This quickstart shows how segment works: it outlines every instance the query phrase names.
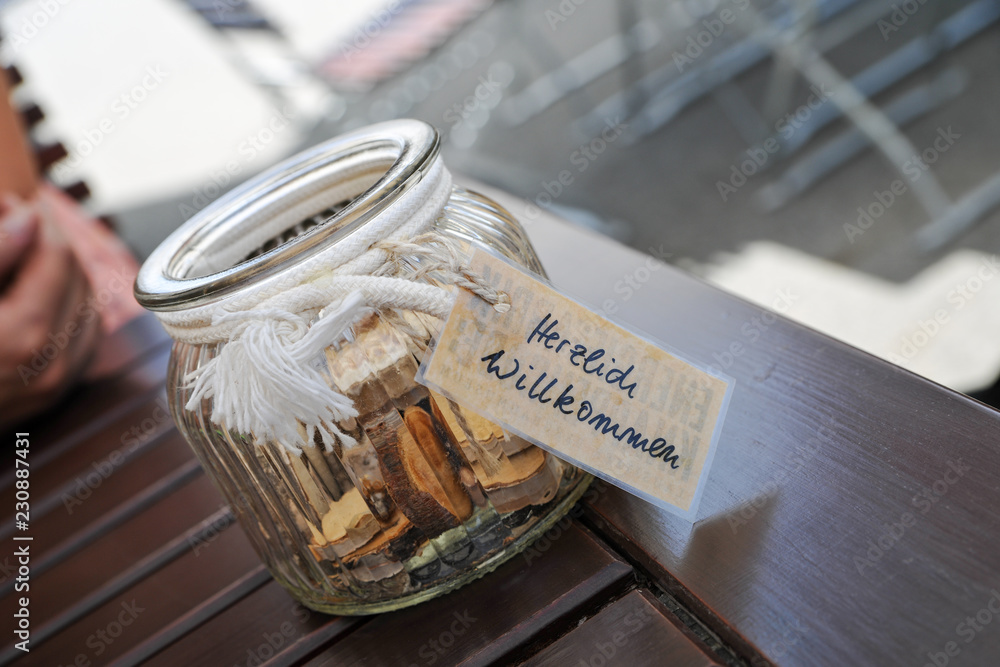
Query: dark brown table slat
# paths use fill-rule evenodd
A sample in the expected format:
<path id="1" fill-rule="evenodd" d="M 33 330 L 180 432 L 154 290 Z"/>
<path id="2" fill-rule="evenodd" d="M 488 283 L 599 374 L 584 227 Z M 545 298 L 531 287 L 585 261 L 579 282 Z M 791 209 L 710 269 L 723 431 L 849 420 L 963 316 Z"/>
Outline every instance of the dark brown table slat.
<path id="1" fill-rule="evenodd" d="M 63 191 L 77 202 L 83 202 L 91 197 L 92 193 L 85 181 L 78 180 L 63 187 Z"/>
<path id="2" fill-rule="evenodd" d="M 334 617 L 309 610 L 294 600 L 284 588 L 272 580 L 265 585 L 143 664 L 149 667 L 204 664 L 208 665 L 255 664 L 291 665 L 323 643 L 334 639 L 367 618 Z"/>
<path id="3" fill-rule="evenodd" d="M 113 665 L 124 667 L 139 664 L 145 664 L 148 660 L 215 617 L 273 580 L 265 567 L 261 564 L 242 577 L 174 620 L 128 652 L 118 658 Z"/>
<path id="4" fill-rule="evenodd" d="M 545 553 L 516 557 L 491 574 L 448 595 L 417 606 L 375 617 L 330 647 L 320 656 L 308 663 L 309 667 L 346 667 L 350 665 L 371 665 L 374 658 L 383 666 L 437 663 L 441 664 L 484 665 L 496 662 L 509 664 L 511 657 L 529 643 L 552 633 L 563 632 L 595 601 L 604 601 L 633 580 L 632 570 L 591 534 L 572 523 Z"/>
<path id="5" fill-rule="evenodd" d="M 664 584 L 711 623 L 721 635 L 750 653 L 752 646 L 779 664 L 921 664 L 952 641 L 961 641 L 956 626 L 986 606 L 1000 578 L 1000 413 L 806 328 L 772 315 L 666 266 L 625 301 L 606 276 L 630 275 L 648 259 L 580 232 L 572 263 L 542 254 L 554 282 L 590 304 L 614 303 L 617 318 L 663 341 L 703 364 L 719 366 L 737 382 L 696 526 L 614 490 L 594 503 L 594 517 Z M 1000 632 L 989 631 L 961 649 L 966 664 L 989 664 L 1000 654 Z M 553 252 L 560 229 L 541 227 L 535 242 Z M 936 484 L 945 494 L 924 510 L 919 494 Z M 589 274 L 573 267 L 600 262 L 603 271 Z M 971 468 L 958 476 L 950 468 L 960 460 Z M 895 524 L 913 521 L 896 540 Z M 881 538 L 888 550 L 873 548 Z"/>
<path id="6" fill-rule="evenodd" d="M 40 429 L 32 430 L 32 438 L 41 446 L 36 453 L 43 461 L 61 455 L 61 451 L 67 444 L 77 442 L 126 412 L 146 402 L 165 385 L 165 371 L 171 346 L 163 344 L 150 351 L 119 377 L 105 379 L 82 387 L 55 409 L 56 419 L 51 419 Z"/>
<path id="7" fill-rule="evenodd" d="M 68 151 L 62 142 L 54 142 L 45 144 L 38 144 L 34 146 L 35 160 L 40 171 L 44 173 L 48 171 L 53 165 L 69 155 Z"/>
<path id="8" fill-rule="evenodd" d="M 329 645 L 344 634 L 353 630 L 369 621 L 372 617 L 334 617 L 330 616 L 326 622 L 318 623 L 304 634 L 291 646 L 262 665 L 262 667 L 290 667 L 294 665 L 303 665 L 306 658 L 316 655 L 322 647 Z"/>
<path id="9" fill-rule="evenodd" d="M 33 573 L 30 591 L 34 625 L 40 626 L 103 585 L 126 569 L 192 528 L 219 509 L 222 499 L 204 476 L 199 476 L 152 507 L 53 567 L 47 572 Z M 11 594 L 0 600 L 0 614 L 13 613 L 17 605 L 17 594 Z"/>
<path id="10" fill-rule="evenodd" d="M 540 652 L 523 663 L 524 667 L 602 667 L 606 665 L 627 665 L 631 667 L 711 667 L 720 665 L 709 654 L 708 649 L 685 628 L 669 619 L 670 612 L 646 590 L 631 592 L 621 599 L 611 604 Z"/>
<path id="11" fill-rule="evenodd" d="M 983 623 L 967 644 L 968 617 L 984 617 L 1000 578 L 1000 415 L 786 320 L 761 319 L 763 311 L 666 267 L 624 300 L 615 290 L 617 276 L 633 275 L 648 259 L 588 233 L 539 222 L 530 229 L 556 285 L 598 307 L 612 300 L 618 317 L 704 363 L 719 365 L 738 382 L 698 521 L 694 526 L 610 487 L 589 502 L 586 511 L 600 538 L 574 524 L 540 554 L 514 559 L 499 571 L 444 598 L 342 627 L 337 619 L 308 629 L 271 663 L 285 665 L 324 647 L 309 667 L 346 664 L 507 664 L 524 658 L 558 665 L 562 657 L 596 663 L 594 637 L 614 637 L 631 609 L 660 608 L 646 592 L 625 593 L 632 579 L 631 569 L 601 542 L 611 540 L 754 664 L 760 655 L 780 665 L 923 664 L 957 647 L 960 653 L 948 665 L 992 665 L 1000 651 L 1000 625 Z M 196 553 L 189 549 L 193 534 L 164 521 L 140 524 L 136 516 L 37 579 L 49 586 L 48 605 L 97 559 L 113 559 L 111 536 L 134 539 L 125 526 L 162 538 L 161 545 L 112 563 L 94 579 L 104 586 L 78 589 L 73 601 L 61 600 L 51 623 L 33 626 L 32 652 L 17 664 L 68 665 L 79 655 L 99 665 L 158 642 L 160 662 L 199 663 L 197 649 L 227 654 L 217 664 L 246 663 L 294 611 L 275 601 L 291 601 L 274 583 L 260 584 L 260 564 L 239 529 L 227 528 Z M 167 349 L 162 346 L 123 370 L 118 379 L 88 387 L 60 409 L 60 419 L 32 425 L 35 461 L 55 460 L 149 402 L 162 385 Z M 647 656 L 680 635 L 682 647 L 690 636 L 665 615 L 620 648 Z M 201 537 L 218 533 L 208 522 L 232 520 L 224 510 L 191 530 Z M 143 610 L 123 628 L 113 625 L 133 600 Z M 937 483 L 942 495 L 923 512 L 920 494 Z M 218 497 L 192 504 L 206 515 L 220 507 Z M 121 629 L 109 645 L 97 633 Z M 224 639 L 228 627 L 243 635 L 235 643 Z M 148 515 L 171 500 L 165 499 L 141 514 Z M 565 252 L 566 237 L 572 236 L 573 252 Z"/>
<path id="12" fill-rule="evenodd" d="M 40 122 L 45 118 L 44 112 L 38 104 L 30 103 L 18 109 L 23 125 L 29 129 Z"/>
<path id="13" fill-rule="evenodd" d="M 171 345 L 172 341 L 153 314 L 146 312 L 124 325 L 112 335 L 104 339 L 91 368 L 91 373 L 98 373 L 100 378 L 116 378 L 144 356 L 157 349 Z"/>
<path id="14" fill-rule="evenodd" d="M 55 508 L 64 508 L 63 495 L 83 490 L 116 472 L 131 459 L 142 454 L 149 448 L 161 444 L 164 436 L 173 429 L 173 422 L 166 408 L 165 395 L 160 393 L 156 398 L 128 412 L 43 466 L 32 468 L 31 486 L 32 498 L 31 511 L 33 523 Z M 0 504 L 6 515 L 0 540 L 13 532 L 14 488 L 9 487 L 0 492 Z"/>
<path id="15" fill-rule="evenodd" d="M 214 537 L 233 522 L 233 517 L 228 507 L 214 513 L 199 524 L 158 549 L 146 557 L 136 562 L 94 591 L 77 602 L 64 609 L 54 618 L 36 630 L 32 637 L 35 645 L 45 642 L 116 597 L 147 578 L 153 576 L 166 566 L 191 552 L 194 546 L 202 543 L 210 537 Z M 0 665 L 9 658 L 9 654 L 13 652 L 12 646 L 8 646 L 0 660 Z"/>
<path id="16" fill-rule="evenodd" d="M 33 470 L 42 469 L 46 463 L 59 457 L 77 444 L 99 432 L 109 419 L 114 419 L 128 412 L 164 383 L 164 372 L 171 342 L 153 315 L 145 315 L 126 324 L 114 334 L 103 340 L 94 363 L 95 369 L 100 370 L 102 379 L 76 390 L 58 406 L 18 427 L 18 431 L 30 431 L 37 446 L 32 456 Z M 13 470 L 6 470 L 0 478 L 0 488 L 5 489 L 13 483 Z M 114 392 L 112 387 L 123 382 L 132 392 Z M 152 359 L 153 363 L 152 385 L 148 373 L 141 369 Z M 111 392 L 113 400 L 94 400 Z M 79 405 L 75 411 L 69 409 L 75 404 Z M 132 378 L 129 371 L 138 371 Z"/>
<path id="17" fill-rule="evenodd" d="M 78 531 L 87 530 L 90 524 L 135 496 L 167 474 L 192 460 L 194 456 L 187 444 L 175 430 L 160 446 L 151 449 L 141 456 L 125 465 L 105 478 L 93 476 L 94 486 L 87 484 L 73 494 L 64 496 L 61 506 L 36 520 L 31 520 L 29 533 L 34 539 L 36 547 L 36 557 L 44 555 L 47 549 L 60 544 Z"/>
<path id="18" fill-rule="evenodd" d="M 58 506 L 45 515 L 31 522 L 31 534 L 45 546 L 56 544 L 63 538 L 116 507 L 119 503 L 133 496 L 171 471 L 194 459 L 193 451 L 174 429 L 159 444 L 104 477 L 97 474 L 81 477 L 82 486 L 73 486 L 73 492 L 59 495 L 60 502 Z"/>
<path id="19" fill-rule="evenodd" d="M 165 384 L 165 370 L 169 355 L 169 346 L 161 346 L 142 357 L 139 363 L 118 377 L 105 380 L 74 390 L 73 394 L 46 414 L 18 427 L 17 431 L 26 431 L 31 434 L 32 450 L 30 459 L 33 469 L 43 470 L 45 465 L 99 432 L 111 422 L 154 399 Z M 0 479 L 0 487 L 6 489 L 13 485 L 13 470 L 8 470 Z"/>
<path id="20" fill-rule="evenodd" d="M 85 529 L 77 532 L 45 552 L 41 558 L 33 562 L 32 570 L 37 575 L 72 557 L 78 552 L 157 503 L 202 474 L 202 469 L 197 461 L 191 460 L 170 472 L 125 501 L 89 525 Z"/>
<path id="21" fill-rule="evenodd" d="M 23 76 L 18 68 L 14 65 L 10 65 L 1 69 L 8 78 L 11 88 L 18 86 L 23 82 Z"/>
<path id="22" fill-rule="evenodd" d="M 191 551 L 167 564 L 154 575 L 147 577 L 68 627 L 50 640 L 33 647 L 30 653 L 16 662 L 19 667 L 68 665 L 82 655 L 94 665 L 108 664 L 161 629 L 256 568 L 259 561 L 242 532 L 234 526 L 225 530 L 196 553 Z"/>

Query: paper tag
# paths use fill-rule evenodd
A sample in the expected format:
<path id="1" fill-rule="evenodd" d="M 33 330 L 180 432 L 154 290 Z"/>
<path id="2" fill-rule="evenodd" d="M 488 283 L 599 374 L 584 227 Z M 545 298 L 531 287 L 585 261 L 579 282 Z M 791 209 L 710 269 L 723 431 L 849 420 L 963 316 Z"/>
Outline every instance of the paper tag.
<path id="1" fill-rule="evenodd" d="M 692 521 L 705 483 L 734 381 L 700 368 L 604 318 L 562 294 L 536 276 L 490 254 L 476 250 L 469 267 L 511 298 L 511 309 L 503 314 L 467 290 L 458 290 L 457 299 L 432 352 L 421 365 L 418 381 L 492 420 L 508 430 L 634 494 Z"/>

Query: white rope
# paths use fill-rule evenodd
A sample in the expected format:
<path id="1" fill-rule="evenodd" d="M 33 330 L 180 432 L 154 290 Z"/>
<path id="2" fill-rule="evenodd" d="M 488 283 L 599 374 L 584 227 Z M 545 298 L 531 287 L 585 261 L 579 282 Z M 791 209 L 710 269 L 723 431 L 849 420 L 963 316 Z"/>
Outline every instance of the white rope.
<path id="1" fill-rule="evenodd" d="M 258 443 L 275 442 L 298 454 L 303 446 L 311 446 L 316 432 L 329 452 L 336 438 L 349 447 L 355 443 L 336 424 L 359 414 L 349 399 L 330 386 L 325 374 L 312 365 L 323 359 L 324 350 L 344 335 L 351 325 L 368 312 L 391 309 L 413 310 L 442 318 L 448 314 L 454 298 L 453 290 L 413 280 L 429 272 L 445 278 L 447 283 L 471 289 L 501 310 L 510 306 L 508 299 L 461 268 L 455 249 L 437 237 L 423 237 L 424 244 L 414 243 L 441 214 L 451 191 L 451 177 L 438 157 L 424 177 L 357 232 L 276 276 L 211 304 L 180 311 L 156 313 L 171 336 L 178 341 L 191 344 L 225 343 L 217 355 L 184 378 L 192 390 L 186 409 L 195 410 L 205 398 L 213 401 L 211 420 L 221 427 L 252 437 Z M 406 278 L 393 276 L 400 251 L 419 254 L 423 263 L 417 273 Z M 299 424 L 306 426 L 304 439 Z"/>
<path id="2" fill-rule="evenodd" d="M 164 321 L 164 327 L 174 340 L 195 344 L 206 344 L 227 341 L 239 336 L 248 321 L 261 319 L 262 314 L 271 314 L 279 318 L 297 317 L 297 330 L 307 328 L 312 315 L 327 307 L 338 304 L 349 296 L 358 294 L 370 309 L 382 309 L 393 308 L 418 311 L 441 318 L 447 317 L 454 297 L 447 289 L 407 279 L 387 276 L 343 276 L 336 273 L 298 286 L 278 294 L 250 309 L 239 311 L 219 310 L 208 324 L 203 322 L 176 324 Z M 333 316 L 328 314 L 321 319 L 328 320 Z"/>

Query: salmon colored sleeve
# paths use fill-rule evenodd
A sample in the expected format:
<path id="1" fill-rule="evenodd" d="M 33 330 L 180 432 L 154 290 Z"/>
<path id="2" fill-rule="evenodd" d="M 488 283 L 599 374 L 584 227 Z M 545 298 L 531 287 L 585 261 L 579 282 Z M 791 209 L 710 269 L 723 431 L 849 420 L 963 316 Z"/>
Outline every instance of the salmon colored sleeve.
<path id="1" fill-rule="evenodd" d="M 20 117 L 10 101 L 8 84 L 5 74 L 0 71 L 0 194 L 14 194 L 24 200 L 32 198 L 37 190 L 38 174 L 33 155 L 30 149 Z"/>

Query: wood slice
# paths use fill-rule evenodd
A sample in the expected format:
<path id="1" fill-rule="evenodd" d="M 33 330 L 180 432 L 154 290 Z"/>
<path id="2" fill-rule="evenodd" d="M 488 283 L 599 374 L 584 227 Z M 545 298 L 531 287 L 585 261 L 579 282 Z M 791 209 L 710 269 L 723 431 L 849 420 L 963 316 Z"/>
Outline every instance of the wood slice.
<path id="1" fill-rule="evenodd" d="M 487 495 L 498 512 L 506 513 L 518 510 L 528 506 L 547 503 L 555 497 L 559 484 L 559 475 L 552 469 L 546 452 L 536 447 L 530 447 L 510 457 L 499 475 L 487 478 L 478 461 L 471 464 L 482 481 Z"/>
<path id="2" fill-rule="evenodd" d="M 330 509 L 324 516 L 322 522 L 322 532 L 327 541 L 334 544 L 347 539 L 360 546 L 369 541 L 380 528 L 358 489 L 352 488 L 338 501 L 330 503 Z"/>
<path id="3" fill-rule="evenodd" d="M 345 564 L 351 564 L 364 557 L 376 554 L 382 555 L 391 560 L 402 562 L 407 560 L 413 556 L 420 545 L 426 542 L 426 538 L 418 528 L 402 513 L 398 513 L 396 521 L 390 526 L 384 528 L 363 546 L 347 556 L 344 560 Z"/>
<path id="4" fill-rule="evenodd" d="M 419 545 L 426 541 L 421 532 L 401 513 L 397 512 L 392 523 L 382 527 L 371 513 L 360 492 L 356 489 L 351 489 L 338 501 L 331 504 L 331 509 L 323 518 L 322 533 L 314 532 L 314 544 L 310 546 L 314 556 L 319 560 L 338 561 L 347 565 L 357 564 L 361 558 L 376 554 L 388 560 L 402 562 L 412 557 Z"/>
<path id="5" fill-rule="evenodd" d="M 382 414 L 386 417 L 371 424 L 365 424 L 365 429 L 374 445 L 378 456 L 380 469 L 390 494 L 399 509 L 428 536 L 438 535 L 461 524 L 461 519 L 416 440 L 394 409 Z"/>
<path id="6" fill-rule="evenodd" d="M 446 447 L 439 437 L 431 416 L 420 407 L 412 406 L 404 410 L 404 422 L 420 448 L 421 453 L 434 472 L 451 506 L 462 521 L 469 518 L 474 510 L 471 500 L 449 459 Z"/>
<path id="7" fill-rule="evenodd" d="M 505 453 L 501 445 L 504 434 L 500 427 L 474 413 L 453 405 L 449 400 L 433 392 L 430 392 L 430 405 L 435 417 L 451 441 L 455 442 L 469 461 L 479 461 L 482 465 L 486 460 L 489 464 L 481 466 L 487 475 L 498 473 L 505 459 Z M 469 421 L 469 417 L 474 418 L 474 423 Z M 462 414 L 457 414 L 456 409 Z"/>

